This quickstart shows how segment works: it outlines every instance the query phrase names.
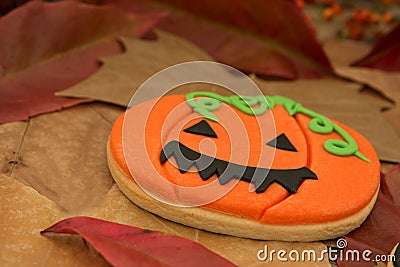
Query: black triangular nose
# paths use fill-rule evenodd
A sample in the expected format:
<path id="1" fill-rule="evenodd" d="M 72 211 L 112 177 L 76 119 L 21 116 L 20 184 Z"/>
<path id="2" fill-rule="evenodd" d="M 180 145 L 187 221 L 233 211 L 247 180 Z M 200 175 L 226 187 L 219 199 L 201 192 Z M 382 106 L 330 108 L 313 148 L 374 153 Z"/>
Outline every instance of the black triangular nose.
<path id="1" fill-rule="evenodd" d="M 187 128 L 183 130 L 185 132 L 194 134 L 207 136 L 210 137 L 217 138 L 217 135 L 206 120 L 201 120 L 200 122 Z"/>
<path id="2" fill-rule="evenodd" d="M 297 152 L 297 150 L 284 133 L 283 133 L 279 135 L 279 136 L 265 144 L 269 145 L 267 146 L 275 147 L 278 149 L 284 150 Z"/>

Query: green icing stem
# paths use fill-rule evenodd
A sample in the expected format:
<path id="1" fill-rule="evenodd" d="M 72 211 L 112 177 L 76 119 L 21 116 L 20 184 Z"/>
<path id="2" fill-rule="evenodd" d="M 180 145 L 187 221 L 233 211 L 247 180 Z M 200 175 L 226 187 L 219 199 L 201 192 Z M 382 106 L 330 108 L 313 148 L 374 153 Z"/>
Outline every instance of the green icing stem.
<path id="1" fill-rule="evenodd" d="M 225 97 L 215 93 L 207 92 L 194 92 L 186 95 L 186 100 L 189 105 L 198 113 L 204 117 L 213 121 L 218 121 L 215 115 L 210 112 L 219 108 L 220 102 L 222 102 L 231 105 L 243 112 L 250 115 L 260 115 L 264 113 L 268 108 L 268 104 L 264 96 L 249 97 L 247 96 L 238 96 L 236 95 L 228 97 Z M 256 109 L 253 109 L 250 107 L 258 105 L 260 106 Z M 207 97 L 196 100 L 195 101 L 195 97 Z"/>
<path id="2" fill-rule="evenodd" d="M 312 118 L 309 124 L 310 130 L 316 133 L 323 134 L 328 134 L 334 131 L 340 135 L 345 140 L 328 139 L 324 144 L 324 149 L 330 153 L 339 156 L 345 156 L 354 155 L 367 162 L 371 161 L 358 150 L 358 146 L 355 140 L 342 128 L 324 116 L 308 109 L 304 107 L 300 104 L 288 98 L 280 96 L 257 96 L 253 97 L 247 96 L 235 96 L 225 97 L 215 93 L 207 92 L 193 92 L 186 95 L 187 104 L 191 106 L 195 112 L 210 120 L 218 122 L 218 118 L 211 112 L 219 108 L 221 102 L 228 104 L 249 115 L 253 115 L 254 116 L 263 114 L 269 108 L 273 109 L 276 104 L 282 105 L 291 116 L 300 113 L 304 114 Z M 195 97 L 204 97 L 199 99 Z M 258 106 L 256 109 L 252 108 Z"/>

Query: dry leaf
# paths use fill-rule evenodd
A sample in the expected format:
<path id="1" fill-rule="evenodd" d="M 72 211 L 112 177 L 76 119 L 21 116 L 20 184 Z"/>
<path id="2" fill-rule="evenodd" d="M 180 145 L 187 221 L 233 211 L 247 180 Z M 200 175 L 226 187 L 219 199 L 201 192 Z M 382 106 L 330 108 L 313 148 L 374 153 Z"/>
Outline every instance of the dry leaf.
<path id="1" fill-rule="evenodd" d="M 75 1 L 62 1 L 55 3 L 47 3 L 40 1 L 32 1 L 14 10 L 8 14 L 0 18 L 0 33 L 3 37 L 0 42 L 0 123 L 18 120 L 24 120 L 31 116 L 90 101 L 86 99 L 69 99 L 54 96 L 54 92 L 67 88 L 81 81 L 96 71 L 99 67 L 98 57 L 120 53 L 122 48 L 116 39 L 120 35 L 135 37 L 140 37 L 150 29 L 158 22 L 161 15 L 157 14 L 142 16 L 131 16 L 114 7 L 103 7 L 83 4 Z"/>
<path id="2" fill-rule="evenodd" d="M 304 15 L 294 2 L 289 0 L 279 1 L 270 1 L 256 0 L 250 1 L 206 0 L 200 1 L 168 0 L 149 1 L 137 0 L 103 0 L 102 2 L 109 3 L 133 12 L 164 11 L 168 12 L 168 16 L 160 22 L 159 27 L 163 30 L 176 34 L 199 46 L 220 62 L 234 67 L 246 72 L 252 72 L 292 79 L 299 78 L 314 78 L 333 74 L 331 67 Z"/>
<path id="3" fill-rule="evenodd" d="M 364 67 L 384 70 L 387 71 L 400 71 L 400 23 L 395 28 L 377 42 L 374 47 L 369 54 L 353 63 L 352 66 Z"/>
<path id="4" fill-rule="evenodd" d="M 325 51 L 330 59 L 335 68 L 335 72 L 340 76 L 368 86 L 374 89 L 384 96 L 396 104 L 389 109 L 384 111 L 384 115 L 396 130 L 398 135 L 400 135 L 400 122 L 398 119 L 400 116 L 400 72 L 387 72 L 376 69 L 363 68 L 359 67 L 349 67 L 350 63 L 361 57 L 363 55 L 367 54 L 368 46 L 359 42 L 341 41 L 335 41 L 327 42 L 324 47 Z"/>
<path id="5" fill-rule="evenodd" d="M 400 181 L 400 173 L 399 171 L 400 165 L 398 165 L 385 175 L 382 175 L 381 184 L 381 188 L 375 205 L 370 215 L 363 223 L 360 228 L 356 229 L 347 235 L 352 238 L 362 242 L 368 245 L 376 248 L 388 254 L 400 239 L 400 233 L 397 226 L 400 219 L 400 204 L 398 201 L 398 196 Z M 382 229 L 386 229 L 383 232 Z"/>
<path id="6" fill-rule="evenodd" d="M 106 104 L 98 104 L 82 105 L 60 112 L 45 114 L 31 119 L 28 123 L 15 122 L 0 125 L 0 131 L 1 137 L 8 138 L 1 141 L 3 157 L 2 172 L 32 187 L 40 193 L 53 201 L 65 211 L 74 214 L 79 213 L 101 204 L 106 193 L 112 185 L 113 181 L 108 171 L 105 148 L 108 136 L 113 122 L 105 120 L 103 115 L 97 109 Z M 108 113 L 116 118 L 121 113 L 123 109 L 107 106 Z"/>
<path id="7" fill-rule="evenodd" d="M 11 172 L 17 162 L 22 160 L 18 154 L 17 156 L 17 151 L 22 139 L 25 130 L 27 126 L 27 122 L 14 122 L 12 123 L 8 123 L 0 125 L 0 137 L 1 159 L 1 172 L 9 176 Z"/>
<path id="8" fill-rule="evenodd" d="M 371 46 L 363 42 L 349 40 L 329 39 L 330 40 L 325 40 L 323 44 L 323 48 L 331 63 L 335 70 L 338 67 L 348 66 L 357 59 L 358 59 L 366 55 L 370 50 Z"/>
<path id="9" fill-rule="evenodd" d="M 109 266 L 100 256 L 90 252 L 83 241 L 77 238 L 61 238 L 57 240 L 51 240 L 40 235 L 40 231 L 55 221 L 60 219 L 60 214 L 57 208 L 56 204 L 47 199 L 31 188 L 22 184 L 14 179 L 0 174 L 0 252 L 0 265 L 5 266 Z"/>
<path id="10" fill-rule="evenodd" d="M 379 70 L 357 67 L 341 67 L 336 69 L 336 72 L 341 76 L 369 86 L 375 89 L 387 98 L 395 102 L 400 104 L 400 72 L 387 72 Z"/>
<path id="11" fill-rule="evenodd" d="M 173 35 L 159 31 L 156 31 L 159 37 L 157 41 L 147 41 L 128 39 L 122 39 L 121 41 L 126 49 L 126 53 L 119 55 L 105 58 L 102 60 L 103 66 L 99 71 L 88 79 L 66 90 L 56 93 L 59 96 L 82 97 L 87 97 L 124 106 L 127 106 L 135 90 L 147 79 L 159 71 L 172 65 L 189 61 L 202 60 L 212 60 L 206 53 L 184 40 Z"/>
<path id="12" fill-rule="evenodd" d="M 233 261 L 235 259 L 239 266 L 272 266 L 276 267 L 283 266 L 302 266 L 306 267 L 311 266 L 317 267 L 321 266 L 331 266 L 326 255 L 322 260 L 318 260 L 323 250 L 327 249 L 326 245 L 321 242 L 310 242 L 312 243 L 297 242 L 262 241 L 223 235 L 219 235 L 204 231 L 199 231 L 198 242 L 221 255 Z M 276 255 L 270 259 L 268 258 L 264 261 L 265 254 L 261 252 L 260 256 L 263 260 L 258 260 L 258 253 L 261 249 L 270 253 L 274 250 L 276 254 L 279 250 L 283 250 L 289 253 L 293 250 L 299 252 L 300 256 L 305 251 L 315 251 L 317 260 L 300 260 L 295 262 L 290 260 L 286 261 L 281 261 L 277 259 Z"/>
<path id="13" fill-rule="evenodd" d="M 200 267 L 204 266 L 205 261 L 209 265 L 213 266 L 236 267 L 232 263 L 214 253 L 198 243 L 185 238 L 173 235 L 168 235 L 158 232 L 122 224 L 115 223 L 84 216 L 79 216 L 62 220 L 42 231 L 41 234 L 75 234 L 80 236 L 92 245 L 95 250 L 99 253 L 113 266 L 141 266 L 164 267 L 168 266 L 175 267 L 177 266 Z"/>
<path id="14" fill-rule="evenodd" d="M 308 108 L 332 118 L 355 129 L 365 136 L 373 145 L 376 150 L 378 155 L 381 160 L 396 162 L 400 162 L 400 137 L 393 128 L 386 120 L 381 113 L 381 109 L 389 104 L 388 102 L 376 97 L 371 97 L 360 93 L 361 86 L 357 84 L 338 80 L 323 79 L 319 80 L 301 80 L 290 82 L 268 82 L 255 78 L 255 81 L 264 93 L 270 95 L 282 95 L 293 99 Z"/>
<path id="15" fill-rule="evenodd" d="M 107 195 L 106 200 L 103 207 L 91 215 L 95 217 L 119 223 L 126 224 L 147 229 L 185 237 L 196 241 L 239 266 L 265 266 L 266 262 L 257 260 L 257 253 L 267 245 L 269 250 L 276 249 L 274 250 L 284 249 L 288 252 L 293 249 L 297 250 L 301 252 L 306 249 L 314 249 L 318 256 L 326 247 L 322 242 L 314 242 L 310 243 L 263 241 L 234 237 L 212 233 L 196 229 L 166 220 L 150 213 L 138 207 L 126 198 L 115 184 Z M 310 266 L 310 262 L 281 262 L 276 259 L 272 262 L 268 262 L 269 266 Z M 316 266 L 330 266 L 327 257 L 323 261 L 311 263 Z"/>
<path id="16" fill-rule="evenodd" d="M 384 195 L 396 206 L 400 209 L 400 194 L 397 193 L 400 191 L 400 164 L 395 165 L 390 171 L 383 175 L 382 183 L 381 186 L 381 190 Z"/>
<path id="17" fill-rule="evenodd" d="M 400 234 L 397 226 L 400 219 L 400 203 L 398 195 L 400 187 L 400 164 L 395 166 L 392 170 L 385 175 L 382 175 L 381 185 L 381 189 L 378 196 L 377 201 L 371 213 L 361 226 L 350 233 L 346 237 L 348 244 L 344 251 L 356 249 L 361 252 L 367 249 L 374 251 L 370 258 L 374 259 L 375 255 L 389 255 L 392 249 L 400 240 Z M 350 267 L 375 266 L 374 262 L 366 262 L 362 260 L 359 262 L 349 262 L 343 261 L 338 263 L 340 267 Z"/>
<path id="18" fill-rule="evenodd" d="M 400 72 L 387 72 L 375 69 L 371 69 L 358 67 L 342 67 L 335 70 L 341 76 L 358 82 L 362 84 L 365 84 L 381 93 L 383 95 L 395 103 L 394 106 L 384 112 L 385 115 L 389 120 L 400 136 L 400 120 L 399 122 L 400 114 Z"/>
<path id="19" fill-rule="evenodd" d="M 400 158 L 398 149 L 400 140 L 393 128 L 382 116 L 381 109 L 392 104 L 378 98 L 373 98 L 359 94 L 360 86 L 356 84 L 335 80 L 326 80 L 283 82 L 271 83 L 256 79 L 265 94 L 280 94 L 293 98 L 303 104 L 350 126 L 362 133 L 373 143 L 381 159 L 386 161 L 399 162 Z M 190 50 L 192 46 L 174 36 L 161 33 L 159 41 L 155 43 L 144 41 L 132 41 L 131 44 L 136 44 L 136 48 L 127 48 L 128 54 L 106 58 L 104 67 L 99 72 L 84 82 L 59 93 L 64 96 L 87 97 L 122 105 L 127 105 L 133 92 L 149 77 L 156 72 L 172 64 L 179 62 L 179 57 L 173 54 L 179 50 L 178 46 L 187 47 L 181 51 L 189 51 L 183 55 L 187 58 L 195 53 Z M 157 54 L 152 52 L 158 49 L 161 42 L 165 50 Z M 175 45 L 177 40 L 181 41 L 180 46 Z M 278 90 L 274 91 L 275 85 Z"/>

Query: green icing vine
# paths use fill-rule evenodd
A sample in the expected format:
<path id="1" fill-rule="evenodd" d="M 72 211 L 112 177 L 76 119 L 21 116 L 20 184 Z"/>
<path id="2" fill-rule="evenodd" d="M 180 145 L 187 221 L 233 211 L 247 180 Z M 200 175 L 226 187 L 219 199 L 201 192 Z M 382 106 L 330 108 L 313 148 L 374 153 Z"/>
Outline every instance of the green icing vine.
<path id="1" fill-rule="evenodd" d="M 340 135 L 345 140 L 328 139 L 324 144 L 324 149 L 333 155 L 344 156 L 354 155 L 367 162 L 371 161 L 358 150 L 358 146 L 355 140 L 342 128 L 324 116 L 308 109 L 304 107 L 300 104 L 288 98 L 280 96 L 257 96 L 253 97 L 247 96 L 237 96 L 237 95 L 225 97 L 215 93 L 207 92 L 194 92 L 186 95 L 187 104 L 191 106 L 195 112 L 212 121 L 218 121 L 218 118 L 211 112 L 219 108 L 221 102 L 234 106 L 239 110 L 247 114 L 256 116 L 262 114 L 270 108 L 273 109 L 276 104 L 282 105 L 291 116 L 300 113 L 304 114 L 312 118 L 309 124 L 310 130 L 316 133 L 323 134 L 328 134 L 334 131 Z M 195 99 L 198 97 L 202 97 L 204 98 Z"/>

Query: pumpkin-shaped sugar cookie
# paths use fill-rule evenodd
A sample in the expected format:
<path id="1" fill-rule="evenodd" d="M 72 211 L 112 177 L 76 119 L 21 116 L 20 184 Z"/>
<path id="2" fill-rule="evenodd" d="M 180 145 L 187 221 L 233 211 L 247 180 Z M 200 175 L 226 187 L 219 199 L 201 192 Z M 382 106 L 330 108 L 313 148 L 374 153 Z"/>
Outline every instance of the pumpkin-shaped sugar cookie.
<path id="1" fill-rule="evenodd" d="M 108 146 L 108 161 L 113 176 L 118 185 L 130 200 L 144 209 L 170 220 L 208 231 L 244 237 L 271 240 L 308 241 L 334 238 L 347 233 L 360 225 L 372 209 L 378 192 L 380 170 L 378 158 L 371 144 L 361 135 L 352 129 L 309 109 L 294 101 L 280 96 L 231 96 L 227 97 L 207 92 L 196 92 L 185 95 L 174 95 L 144 102 L 129 109 L 114 123 Z"/>

